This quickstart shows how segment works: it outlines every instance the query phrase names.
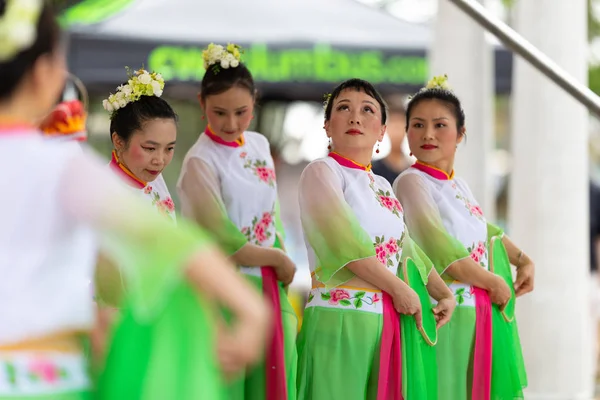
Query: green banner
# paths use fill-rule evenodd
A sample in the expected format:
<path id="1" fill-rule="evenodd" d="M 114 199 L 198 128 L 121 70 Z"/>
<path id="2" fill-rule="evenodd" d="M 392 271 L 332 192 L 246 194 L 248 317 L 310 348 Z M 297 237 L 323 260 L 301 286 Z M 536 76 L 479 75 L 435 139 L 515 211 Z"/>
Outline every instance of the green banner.
<path id="1" fill-rule="evenodd" d="M 58 18 L 59 22 L 64 29 L 74 25 L 86 25 L 98 23 L 122 11 L 136 0 L 86 0 L 69 8 L 62 13 Z"/>
<path id="2" fill-rule="evenodd" d="M 420 85 L 426 82 L 428 74 L 426 55 L 401 55 L 379 50 L 337 50 L 326 44 L 318 44 L 311 48 L 270 48 L 266 45 L 258 43 L 246 48 L 243 59 L 257 81 L 278 83 L 283 82 L 336 82 L 355 77 L 364 79 L 376 84 Z M 204 74 L 202 49 L 197 47 L 171 46 L 164 45 L 153 48 L 148 57 L 148 67 L 152 70 L 161 73 L 166 80 L 200 81 Z"/>

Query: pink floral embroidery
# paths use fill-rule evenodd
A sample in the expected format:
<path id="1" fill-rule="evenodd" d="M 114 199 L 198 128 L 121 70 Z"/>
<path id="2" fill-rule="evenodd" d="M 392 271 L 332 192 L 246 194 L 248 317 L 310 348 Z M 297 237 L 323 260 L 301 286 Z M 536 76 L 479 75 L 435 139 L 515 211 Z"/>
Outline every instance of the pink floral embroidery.
<path id="1" fill-rule="evenodd" d="M 271 213 L 269 212 L 264 212 L 261 221 L 261 223 L 268 226 L 269 225 L 273 222 L 273 217 Z"/>
<path id="2" fill-rule="evenodd" d="M 271 187 L 275 187 L 276 179 L 276 175 L 274 170 L 268 166 L 266 161 L 262 160 L 254 160 L 247 158 L 247 152 L 241 152 L 240 156 L 244 161 L 244 168 L 249 169 L 257 176 L 260 181 L 266 183 Z"/>
<path id="3" fill-rule="evenodd" d="M 364 291 L 358 291 L 351 295 L 347 290 L 337 288 L 329 291 L 320 293 L 320 297 L 322 301 L 326 301 L 331 305 L 335 306 L 340 305 L 344 307 L 352 307 L 356 309 L 362 308 L 364 304 L 371 306 L 382 300 L 378 293 L 374 293 L 371 297 Z M 310 303 L 314 298 L 313 292 L 309 293 L 307 304 Z"/>
<path id="4" fill-rule="evenodd" d="M 152 187 L 150 186 L 146 186 L 143 191 L 145 195 L 146 194 L 150 194 L 152 191 Z"/>
<path id="5" fill-rule="evenodd" d="M 262 223 L 255 224 L 254 231 L 255 240 L 261 243 L 267 240 L 266 230 L 266 226 Z"/>
<path id="6" fill-rule="evenodd" d="M 152 201 L 152 205 L 156 207 L 161 214 L 166 215 L 172 214 L 175 210 L 175 205 L 172 198 L 168 197 L 163 200 L 160 196 L 158 192 L 154 192 L 146 193 L 146 189 L 144 189 L 144 193 L 149 194 L 151 193 Z M 152 190 L 151 186 L 149 190 Z"/>
<path id="7" fill-rule="evenodd" d="M 368 174 L 370 182 L 369 186 L 376 196 L 377 200 L 381 206 L 392 212 L 396 216 L 401 219 L 403 211 L 399 201 L 395 198 L 394 194 L 387 190 L 385 191 L 375 186 L 376 182 L 372 174 Z"/>
<path id="8" fill-rule="evenodd" d="M 162 202 L 168 211 L 172 213 L 173 212 L 175 211 L 175 206 L 173 200 L 169 197 Z"/>
<path id="9" fill-rule="evenodd" d="M 379 261 L 385 265 L 386 263 L 387 265 L 387 253 L 386 248 L 383 244 L 375 245 L 375 249 L 376 255 Z"/>
<path id="10" fill-rule="evenodd" d="M 485 242 L 480 241 L 467 248 L 467 250 L 470 254 L 471 259 L 485 268 L 486 266 L 484 261 L 487 257 L 487 251 Z"/>
<path id="11" fill-rule="evenodd" d="M 483 213 L 482 209 L 478 206 L 476 206 L 470 205 L 470 210 L 471 214 L 477 217 L 483 217 Z"/>
<path id="12" fill-rule="evenodd" d="M 377 258 L 383 264 L 389 267 L 397 266 L 400 261 L 401 252 L 405 235 L 404 231 L 399 239 L 397 239 L 392 237 L 386 240 L 384 236 L 376 236 L 374 245 Z M 391 257 L 395 257 L 396 262 L 395 264 Z"/>
<path id="13" fill-rule="evenodd" d="M 48 383 L 53 383 L 57 381 L 60 376 L 59 371 L 55 364 L 50 361 L 43 359 L 36 359 L 31 365 L 30 363 L 29 369 L 31 373 L 44 381 Z"/>
<path id="14" fill-rule="evenodd" d="M 252 221 L 252 225 L 250 226 L 243 227 L 240 229 L 241 233 L 245 235 L 249 242 L 260 245 L 264 242 L 268 240 L 273 235 L 274 227 L 274 211 L 269 212 L 264 212 L 261 217 L 254 217 Z"/>
<path id="15" fill-rule="evenodd" d="M 400 213 L 403 213 L 403 209 L 401 205 L 401 204 L 397 198 L 393 198 L 394 203 L 394 207 L 400 211 Z"/>
<path id="16" fill-rule="evenodd" d="M 399 248 L 398 244 L 394 238 L 390 238 L 392 239 L 389 239 L 385 246 L 387 253 L 391 254 L 395 254 L 398 253 L 399 249 Z"/>
<path id="17" fill-rule="evenodd" d="M 475 217 L 483 221 L 484 217 L 482 209 L 477 205 L 475 205 L 471 204 L 471 202 L 467 197 L 463 196 L 461 192 L 457 189 L 456 185 L 453 186 L 457 193 L 455 197 L 461 201 L 469 212 L 470 215 Z"/>
<path id="18" fill-rule="evenodd" d="M 328 301 L 330 305 L 336 305 L 338 304 L 340 300 L 349 299 L 352 297 L 350 295 L 346 290 L 342 289 L 334 289 L 330 291 L 331 297 Z"/>

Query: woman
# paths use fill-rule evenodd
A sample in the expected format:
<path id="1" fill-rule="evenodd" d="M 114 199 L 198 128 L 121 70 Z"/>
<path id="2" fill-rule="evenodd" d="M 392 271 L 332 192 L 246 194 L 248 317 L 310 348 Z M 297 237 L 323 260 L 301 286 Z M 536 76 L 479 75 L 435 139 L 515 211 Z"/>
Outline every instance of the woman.
<path id="1" fill-rule="evenodd" d="M 129 186 L 140 190 L 148 201 L 162 213 L 175 219 L 174 204 L 161 173 L 171 162 L 175 148 L 177 132 L 177 115 L 168 103 L 160 97 L 164 87 L 164 81 L 160 74 L 152 73 L 141 69 L 134 72 L 126 84 L 119 87 L 116 93 L 103 101 L 104 108 L 110 112 L 110 131 L 114 148 L 111 159 L 110 166 Z"/>
<path id="2" fill-rule="evenodd" d="M 468 399 L 522 399 L 522 388 L 527 384 L 515 325 L 515 336 L 500 335 L 500 330 L 505 329 L 504 323 L 493 325 L 493 340 L 510 340 L 510 347 L 494 347 L 493 366 L 490 362 L 492 343 L 491 302 L 503 307 L 511 297 L 511 291 L 504 279 L 489 271 L 488 249 L 491 237 L 501 237 L 512 263 L 517 266 L 517 279 L 514 285 L 518 296 L 533 290 L 534 266 L 529 257 L 519 250 L 499 228 L 487 222 L 468 186 L 463 180 L 454 176 L 454 160 L 457 146 L 466 136 L 465 117 L 459 100 L 448 87 L 445 77 L 434 79 L 411 99 L 407 108 L 407 135 L 411 152 L 417 159 L 417 163 L 398 177 L 394 185 L 394 190 L 404 209 L 405 221 L 416 243 L 425 251 L 456 297 L 458 305 L 453 318 L 439 333 L 439 341 L 437 346 L 439 393 L 441 397 L 459 400 Z M 504 381 L 496 380 L 502 376 Z"/>
<path id="3" fill-rule="evenodd" d="M 410 372 L 414 365 L 402 365 L 404 353 L 397 344 L 396 330 L 399 326 L 397 313 L 415 316 L 416 328 L 421 326 L 422 311 L 425 319 L 433 319 L 431 308 L 422 310 L 419 297 L 397 274 L 401 275 L 401 267 L 409 256 L 417 261 L 421 279 L 440 304 L 433 310 L 439 326 L 448 322 L 455 304 L 452 295 L 417 247 L 413 245 L 404 226 L 402 209 L 385 178 L 370 173 L 370 161 L 375 144 L 383 139 L 387 110 L 382 98 L 369 82 L 352 78 L 336 87 L 328 100 L 325 111 L 325 129 L 333 150 L 328 157 L 314 161 L 305 168 L 300 180 L 299 195 L 302 223 L 306 239 L 313 286 L 305 309 L 304 320 L 298 342 L 299 369 L 298 376 L 298 399 L 400 399 L 402 395 L 410 399 L 428 399 L 407 392 L 408 386 L 401 383 L 411 380 Z M 388 342 L 388 332 L 392 332 L 393 343 Z M 402 341 L 408 332 L 402 332 Z"/>
<path id="4" fill-rule="evenodd" d="M 230 44 L 226 47 L 212 44 L 203 53 L 206 71 L 200 87 L 199 101 L 208 123 L 206 130 L 186 155 L 178 183 L 178 191 L 181 201 L 183 214 L 214 234 L 218 242 L 245 276 L 265 294 L 271 304 L 275 321 L 264 363 L 246 372 L 246 376 L 231 385 L 228 399 L 257 399 L 278 400 L 295 398 L 296 357 L 295 344 L 297 319 L 283 288 L 291 283 L 295 272 L 295 265 L 282 250 L 283 244 L 280 233 L 275 230 L 278 224 L 277 188 L 273 163 L 267 139 L 259 133 L 247 131 L 253 116 L 256 90 L 251 73 L 241 61 L 239 47 Z"/>
<path id="5" fill-rule="evenodd" d="M 161 314 L 161 300 L 168 298 L 174 284 L 185 281 L 198 292 L 198 320 L 210 331 L 213 323 L 208 312 L 209 298 L 230 307 L 240 319 L 231 334 L 236 337 L 231 348 L 240 369 L 253 360 L 260 351 L 267 312 L 260 299 L 240 280 L 203 232 L 183 224 L 178 228 L 136 199 L 107 173 L 101 163 L 74 146 L 66 146 L 45 140 L 33 124 L 50 111 L 63 86 L 65 61 L 59 42 L 59 30 L 47 2 L 8 0 L 0 15 L 0 75 L 6 78 L 0 81 L 0 165 L 3 171 L 0 182 L 12 195 L 0 198 L 0 206 L 6 211 L 0 229 L 0 271 L 5 278 L 0 285 L 0 324 L 4 327 L 0 334 L 0 360 L 4 373 L 0 378 L 0 399 L 33 399 L 74 400 L 91 398 L 92 389 L 79 337 L 88 332 L 93 320 L 93 308 L 88 286 L 93 271 L 97 241 L 91 232 L 100 235 L 102 250 L 122 264 L 132 290 L 126 309 L 142 321 Z M 219 390 L 212 352 L 213 339 L 205 341 L 198 364 L 204 366 L 205 398 L 217 399 Z M 32 32 L 14 37 L 9 27 L 19 27 L 19 32 Z"/>

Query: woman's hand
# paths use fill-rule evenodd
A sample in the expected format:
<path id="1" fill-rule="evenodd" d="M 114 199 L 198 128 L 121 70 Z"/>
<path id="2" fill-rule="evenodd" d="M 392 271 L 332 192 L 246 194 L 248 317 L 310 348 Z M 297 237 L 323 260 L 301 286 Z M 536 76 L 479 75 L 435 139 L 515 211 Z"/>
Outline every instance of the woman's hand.
<path id="1" fill-rule="evenodd" d="M 445 325 L 450 320 L 456 306 L 456 301 L 454 295 L 450 297 L 446 297 L 440 300 L 434 309 L 432 310 L 434 314 L 436 321 L 436 325 L 437 329 L 438 329 Z"/>
<path id="2" fill-rule="evenodd" d="M 518 297 L 533 291 L 534 287 L 535 270 L 535 266 L 531 260 L 529 262 L 517 268 L 517 274 L 516 279 L 514 285 L 516 296 Z"/>
<path id="3" fill-rule="evenodd" d="M 492 303 L 496 304 L 503 308 L 510 299 L 512 295 L 511 291 L 505 280 L 498 275 L 492 274 L 493 276 L 490 284 L 487 289 L 489 293 Z"/>
<path id="4" fill-rule="evenodd" d="M 296 266 L 294 262 L 282 251 L 278 249 L 272 249 L 280 253 L 277 258 L 277 262 L 276 265 L 273 265 L 278 280 L 282 282 L 286 286 L 292 283 L 294 276 L 296 272 Z"/>
<path id="5" fill-rule="evenodd" d="M 415 291 L 403 282 L 402 284 L 396 292 L 392 294 L 394 307 L 398 313 L 408 315 L 414 315 L 418 329 L 422 327 L 422 311 L 420 299 Z"/>

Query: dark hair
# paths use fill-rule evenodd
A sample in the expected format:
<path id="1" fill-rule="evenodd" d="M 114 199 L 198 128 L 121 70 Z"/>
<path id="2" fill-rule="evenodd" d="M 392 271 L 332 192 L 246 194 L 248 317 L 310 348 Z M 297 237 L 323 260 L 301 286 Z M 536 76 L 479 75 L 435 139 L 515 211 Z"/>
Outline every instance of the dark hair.
<path id="1" fill-rule="evenodd" d="M 133 133 L 142 129 L 144 123 L 153 119 L 172 119 L 177 122 L 177 115 L 170 105 L 164 99 L 154 96 L 141 96 L 137 101 L 131 102 L 124 107 L 119 109 L 112 114 L 110 128 L 111 136 L 114 132 L 126 142 L 129 142 Z"/>
<path id="2" fill-rule="evenodd" d="M 465 126 L 465 115 L 458 97 L 450 90 L 439 88 L 432 88 L 428 89 L 423 89 L 417 93 L 410 99 L 406 111 L 406 129 L 408 132 L 410 115 L 414 107 L 422 101 L 427 100 L 437 100 L 443 102 L 451 111 L 455 115 L 457 130 L 459 130 Z"/>
<path id="3" fill-rule="evenodd" d="M 39 17 L 37 25 L 36 39 L 32 46 L 22 51 L 10 60 L 0 62 L 0 97 L 1 101 L 11 96 L 21 82 L 23 78 L 29 71 L 40 57 L 46 54 L 51 54 L 55 49 L 59 41 L 60 30 L 54 16 L 54 13 L 48 1 L 44 1 Z M 0 19 L 6 12 L 7 0 L 0 0 Z"/>
<path id="4" fill-rule="evenodd" d="M 201 82 L 201 90 L 200 95 L 202 100 L 205 100 L 208 96 L 220 94 L 228 90 L 233 87 L 239 87 L 247 89 L 253 97 L 255 95 L 256 91 L 254 80 L 250 71 L 242 62 L 237 67 L 221 68 L 215 65 L 208 68 Z"/>
<path id="5" fill-rule="evenodd" d="M 345 81 L 338 85 L 329 96 L 325 110 L 325 120 L 328 121 L 331 117 L 334 100 L 338 97 L 343 90 L 349 89 L 353 89 L 359 92 L 361 91 L 375 99 L 380 105 L 382 116 L 382 124 L 385 124 L 387 119 L 387 106 L 382 97 L 372 84 L 364 80 L 356 78 L 353 78 Z"/>

